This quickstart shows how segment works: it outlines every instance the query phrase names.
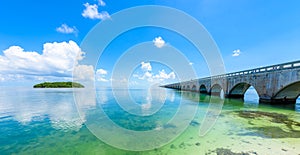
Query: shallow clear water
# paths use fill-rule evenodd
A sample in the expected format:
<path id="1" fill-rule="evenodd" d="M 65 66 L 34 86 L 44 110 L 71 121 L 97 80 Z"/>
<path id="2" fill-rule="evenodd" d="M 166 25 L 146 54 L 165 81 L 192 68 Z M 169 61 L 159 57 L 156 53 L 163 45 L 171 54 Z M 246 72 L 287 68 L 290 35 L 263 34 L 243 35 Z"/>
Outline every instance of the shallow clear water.
<path id="1" fill-rule="evenodd" d="M 167 90 L 166 92 L 149 95 L 149 90 L 131 90 L 130 95 L 132 100 L 139 104 L 141 108 L 136 111 L 131 111 L 143 115 L 142 117 L 136 114 L 131 114 L 123 110 L 117 103 L 111 90 L 97 90 L 95 101 L 92 94 L 83 94 L 79 92 L 79 96 L 86 99 L 82 101 L 83 105 L 74 102 L 73 89 L 37 89 L 15 88 L 2 88 L 0 92 L 0 154 L 173 154 L 209 154 L 226 153 L 231 154 L 235 153 L 256 154 L 300 154 L 300 111 L 299 105 L 295 106 L 273 106 L 255 103 L 255 95 L 251 97 L 251 91 L 247 96 L 247 102 L 236 100 L 225 100 L 222 110 L 216 122 L 209 132 L 203 136 L 199 136 L 199 131 L 209 106 L 208 102 L 211 98 L 207 96 L 200 95 L 196 93 Z M 188 126 L 183 133 L 170 142 L 161 147 L 156 148 L 148 151 L 129 151 L 123 150 L 110 146 L 93 135 L 87 126 L 92 119 L 97 119 L 96 114 L 100 108 L 107 114 L 107 116 L 119 126 L 126 129 L 138 131 L 142 131 L 168 129 L 172 130 L 178 128 L 180 124 L 165 124 L 177 114 L 178 108 L 182 105 L 187 105 L 191 108 L 197 110 L 195 115 L 189 122 Z M 126 100 L 127 93 L 122 90 L 118 90 L 119 101 Z M 144 140 L 136 139 L 137 142 Z M 192 112 L 187 111 L 186 115 Z M 123 135 L 118 135 L 121 139 Z"/>

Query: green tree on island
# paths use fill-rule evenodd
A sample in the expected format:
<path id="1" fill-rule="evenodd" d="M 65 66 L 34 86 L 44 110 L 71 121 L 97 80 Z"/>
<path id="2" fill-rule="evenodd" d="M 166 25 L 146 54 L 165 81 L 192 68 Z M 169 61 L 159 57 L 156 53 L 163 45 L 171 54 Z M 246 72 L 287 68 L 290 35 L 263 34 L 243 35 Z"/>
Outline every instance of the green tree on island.
<path id="1" fill-rule="evenodd" d="M 82 84 L 74 82 L 46 82 L 38 84 L 37 84 L 32 87 L 34 88 L 84 88 L 84 86 Z"/>

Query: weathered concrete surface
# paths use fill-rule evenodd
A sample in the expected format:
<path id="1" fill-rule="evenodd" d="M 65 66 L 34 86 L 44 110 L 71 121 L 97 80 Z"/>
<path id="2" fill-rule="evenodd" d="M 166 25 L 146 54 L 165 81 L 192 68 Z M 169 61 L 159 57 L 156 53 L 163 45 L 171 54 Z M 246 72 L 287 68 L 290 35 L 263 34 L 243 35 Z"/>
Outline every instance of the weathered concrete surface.
<path id="1" fill-rule="evenodd" d="M 188 91 L 192 91 L 214 95 L 219 95 L 222 89 L 224 91 L 225 97 L 230 98 L 244 98 L 244 94 L 250 86 L 253 86 L 256 90 L 260 98 L 260 102 L 275 103 L 295 103 L 297 98 L 300 94 L 300 61 L 293 62 L 281 64 L 259 68 L 232 73 L 228 73 L 228 74 L 210 77 L 166 85 L 163 87 L 169 88 Z"/>

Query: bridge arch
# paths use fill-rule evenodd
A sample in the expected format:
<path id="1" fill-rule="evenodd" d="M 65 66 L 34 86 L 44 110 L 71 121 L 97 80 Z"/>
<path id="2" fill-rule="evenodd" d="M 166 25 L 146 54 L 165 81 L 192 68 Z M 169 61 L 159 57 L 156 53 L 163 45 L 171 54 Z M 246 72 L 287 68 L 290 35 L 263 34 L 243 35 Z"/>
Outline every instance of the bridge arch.
<path id="1" fill-rule="evenodd" d="M 185 85 L 181 88 L 184 90 L 186 89 Z"/>
<path id="2" fill-rule="evenodd" d="M 210 94 L 216 96 L 220 96 L 223 89 L 222 89 L 221 85 L 217 84 L 215 84 L 211 87 L 210 92 Z"/>
<path id="3" fill-rule="evenodd" d="M 199 88 L 199 92 L 205 94 L 209 93 L 208 92 L 206 87 L 203 83 Z"/>
<path id="4" fill-rule="evenodd" d="M 227 97 L 232 98 L 244 98 L 244 95 L 245 93 L 251 85 L 249 83 L 243 82 L 241 83 L 239 83 L 234 86 L 233 87 L 229 92 L 229 95 L 228 93 Z"/>
<path id="5" fill-rule="evenodd" d="M 297 98 L 300 96 L 300 81 L 298 81 L 287 85 L 278 91 L 272 98 L 275 102 L 287 102 L 296 103 Z"/>
<path id="6" fill-rule="evenodd" d="M 241 99 L 248 102 L 249 103 L 259 103 L 260 94 L 259 93 L 255 87 L 249 83 L 245 82 L 242 82 L 235 85 L 230 89 L 228 94 L 225 96 L 228 98 L 232 98 Z"/>
<path id="7" fill-rule="evenodd" d="M 190 90 L 190 85 L 187 85 L 186 88 L 188 90 Z"/>
<path id="8" fill-rule="evenodd" d="M 191 90 L 195 92 L 197 91 L 197 89 L 196 85 L 193 85 Z"/>

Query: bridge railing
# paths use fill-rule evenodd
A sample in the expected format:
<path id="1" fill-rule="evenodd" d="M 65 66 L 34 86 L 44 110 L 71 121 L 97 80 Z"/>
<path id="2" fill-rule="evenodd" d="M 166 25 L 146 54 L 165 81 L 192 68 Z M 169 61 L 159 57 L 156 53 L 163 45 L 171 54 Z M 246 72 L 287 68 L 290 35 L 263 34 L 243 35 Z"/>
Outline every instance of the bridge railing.
<path id="1" fill-rule="evenodd" d="M 213 78 L 213 79 L 218 78 L 231 77 L 243 75 L 252 74 L 268 72 L 271 72 L 280 70 L 289 69 L 300 68 L 300 61 L 295 61 L 291 62 L 280 64 L 269 66 L 257 68 L 253 69 L 245 70 L 237 72 L 229 73 L 221 75 L 214 76 L 210 77 L 202 78 L 200 79 Z"/>
<path id="2" fill-rule="evenodd" d="M 246 70 L 241 71 L 237 72 L 235 72 L 219 75 L 208 77 L 203 78 L 195 79 L 188 81 L 180 82 L 168 85 L 170 86 L 174 86 L 179 85 L 183 83 L 188 82 L 199 80 L 205 80 L 214 79 L 230 77 L 240 76 L 242 75 L 253 74 L 269 72 L 277 71 L 282 70 L 289 69 L 300 68 L 300 59 L 299 61 L 295 61 L 281 64 L 274 65 L 263 67 Z"/>

